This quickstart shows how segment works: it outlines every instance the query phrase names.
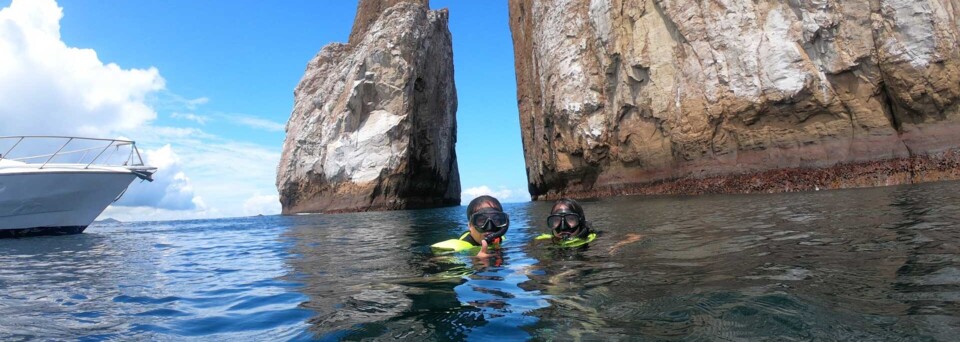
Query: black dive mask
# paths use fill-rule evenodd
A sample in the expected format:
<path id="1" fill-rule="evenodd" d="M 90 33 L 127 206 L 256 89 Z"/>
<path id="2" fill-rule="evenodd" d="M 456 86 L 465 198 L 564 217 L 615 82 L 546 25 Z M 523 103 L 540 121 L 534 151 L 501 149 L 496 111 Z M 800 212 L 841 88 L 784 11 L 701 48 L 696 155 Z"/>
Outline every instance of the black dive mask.
<path id="1" fill-rule="evenodd" d="M 583 223 L 583 217 L 576 213 L 570 212 L 562 211 L 555 214 L 552 214 L 547 217 L 547 225 L 552 230 L 554 235 L 566 239 L 575 238 L 579 236 L 582 231 Z"/>
<path id="2" fill-rule="evenodd" d="M 507 232 L 509 224 L 509 216 L 505 213 L 492 209 L 486 209 L 471 215 L 470 222 L 478 231 L 485 234 L 484 239 L 489 243 L 493 243 L 496 239 L 501 237 Z"/>

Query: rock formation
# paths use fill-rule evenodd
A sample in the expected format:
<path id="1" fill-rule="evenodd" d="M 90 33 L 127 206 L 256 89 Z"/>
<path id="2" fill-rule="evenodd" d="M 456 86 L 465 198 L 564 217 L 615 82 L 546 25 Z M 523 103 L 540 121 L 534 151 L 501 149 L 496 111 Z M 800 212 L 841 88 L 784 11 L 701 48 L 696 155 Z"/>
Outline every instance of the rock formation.
<path id="1" fill-rule="evenodd" d="M 520 116 L 530 193 L 534 199 L 551 199 L 562 196 L 597 196 L 623 194 L 782 191 L 881 185 L 960 178 L 960 110 L 957 103 L 960 98 L 960 0 L 789 1 L 785 0 L 740 1 L 614 0 L 509 0 L 510 23 L 514 41 Z"/>
<path id="2" fill-rule="evenodd" d="M 446 10 L 429 11 L 428 1 L 361 0 L 349 44 L 334 43 L 325 47 L 308 63 L 305 74 L 294 93 L 295 100 L 278 169 L 277 185 L 284 214 L 311 212 L 333 212 L 419 208 L 460 205 L 460 185 L 455 151 L 457 102 L 454 81 L 451 38 Z"/>

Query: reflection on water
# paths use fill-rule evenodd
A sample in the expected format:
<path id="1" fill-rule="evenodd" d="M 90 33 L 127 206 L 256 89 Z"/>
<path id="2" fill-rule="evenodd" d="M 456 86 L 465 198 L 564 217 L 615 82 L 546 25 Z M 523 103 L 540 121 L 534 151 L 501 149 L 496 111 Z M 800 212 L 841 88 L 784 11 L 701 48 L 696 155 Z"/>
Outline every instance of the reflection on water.
<path id="1" fill-rule="evenodd" d="M 296 224 L 284 235 L 297 242 L 292 250 L 299 257 L 290 261 L 297 274 L 305 274 L 303 291 L 312 299 L 303 305 L 318 314 L 309 320 L 313 331 L 323 337 L 356 339 L 372 337 L 412 339 L 459 340 L 494 336 L 526 339 L 529 335 L 522 327 L 536 322 L 536 318 L 526 314 L 547 305 L 545 298 L 537 291 L 520 290 L 519 284 L 529 280 L 525 272 L 537 262 L 524 254 L 521 247 L 532 234 L 523 224 L 512 227 L 499 258 L 479 260 L 463 255 L 434 256 L 428 248 L 431 243 L 457 236 L 464 231 L 466 224 L 464 209 L 460 207 L 433 210 L 305 216 L 297 217 Z M 507 204 L 506 209 L 515 220 L 526 221 L 525 204 Z"/>
<path id="2" fill-rule="evenodd" d="M 307 298 L 295 290 L 298 284 L 279 279 L 289 271 L 283 261 L 288 257 L 288 243 L 279 238 L 281 217 L 266 221 L 259 219 L 195 221 L 102 226 L 89 228 L 87 233 L 77 235 L 0 240 L 0 340 L 88 338 L 94 340 L 106 339 L 165 340 L 172 337 L 241 336 L 249 339 L 268 338 L 289 339 L 304 335 L 305 320 L 313 313 L 297 306 Z"/>
<path id="3" fill-rule="evenodd" d="M 587 247 L 563 251 L 531 243 L 551 203 L 507 204 L 512 224 L 500 257 L 484 261 L 463 255 L 433 256 L 427 245 L 461 234 L 466 224 L 463 207 L 432 210 L 108 225 L 74 236 L 0 240 L 0 340 L 88 338 L 92 339 L 321 340 L 472 340 L 497 339 L 572 340 L 696 339 L 713 340 L 954 340 L 960 329 L 960 183 L 936 183 L 927 185 L 791 194 L 683 197 L 626 197 L 584 202 L 584 208 L 602 235 Z"/>
<path id="4" fill-rule="evenodd" d="M 957 252 L 960 194 L 957 182 L 919 186 L 775 195 L 640 198 L 588 203 L 585 208 L 609 234 L 581 254 L 560 258 L 535 254 L 545 272 L 527 284 L 552 296 L 551 306 L 536 313 L 542 322 L 532 329 L 537 337 L 561 336 L 595 338 L 606 336 L 644 336 L 657 339 L 692 338 L 756 340 L 761 338 L 847 340 L 907 338 L 949 340 L 957 333 L 960 276 Z M 643 233 L 642 245 L 607 254 L 606 246 L 628 231 Z"/>

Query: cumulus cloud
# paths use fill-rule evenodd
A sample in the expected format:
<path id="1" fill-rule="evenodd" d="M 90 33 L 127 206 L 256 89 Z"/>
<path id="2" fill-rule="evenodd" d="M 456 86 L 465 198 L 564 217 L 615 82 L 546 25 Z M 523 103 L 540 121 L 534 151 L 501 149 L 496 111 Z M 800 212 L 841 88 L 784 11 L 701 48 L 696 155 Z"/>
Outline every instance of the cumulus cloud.
<path id="1" fill-rule="evenodd" d="M 0 130 L 4 134 L 16 135 L 33 134 L 72 134 L 104 137 L 110 133 L 135 128 L 155 118 L 156 112 L 144 102 L 147 96 L 164 88 L 165 84 L 157 69 L 124 69 L 113 63 L 103 64 L 94 50 L 70 47 L 61 41 L 59 22 L 63 15 L 62 10 L 53 0 L 14 0 L 9 7 L 0 9 L 0 100 L 0 120 L 4 121 Z"/>
<path id="2" fill-rule="evenodd" d="M 246 126 L 269 132 L 283 132 L 284 124 L 247 115 L 226 115 L 202 110 L 211 100 L 205 97 L 187 98 L 167 90 L 165 82 L 156 68 L 132 69 L 101 61 L 93 49 L 67 46 L 61 39 L 59 25 L 64 11 L 52 0 L 15 0 L 6 8 L 0 7 L 0 135 L 69 135 L 103 137 L 127 136 L 135 140 L 143 153 L 145 163 L 159 168 L 153 183 L 135 181 L 121 200 L 107 208 L 100 218 L 111 217 L 126 221 L 208 218 L 249 214 L 271 214 L 280 212 L 274 182 L 280 149 L 223 138 L 206 132 L 198 127 L 169 127 L 155 125 L 158 110 L 172 118 L 202 125 L 212 122 Z"/>
<path id="3" fill-rule="evenodd" d="M 275 201 L 278 209 L 252 213 L 254 207 L 248 207 L 247 202 L 251 196 L 270 195 L 277 195 L 275 184 L 276 169 L 280 156 L 279 147 L 268 148 L 255 144 L 226 139 L 207 133 L 200 129 L 190 128 L 146 127 L 134 134 L 138 137 L 138 142 L 148 146 L 162 146 L 169 143 L 172 150 L 176 152 L 179 167 L 190 179 L 196 197 L 201 197 L 207 204 L 206 209 L 201 206 L 194 210 L 180 212 L 180 216 L 157 213 L 163 217 L 173 216 L 179 218 L 202 218 L 279 213 L 279 200 Z"/>
<path id="4" fill-rule="evenodd" d="M 0 135 L 73 135 L 103 138 L 145 129 L 156 116 L 154 109 L 147 104 L 148 98 L 164 95 L 165 82 L 156 68 L 142 69 L 124 69 L 115 64 L 100 61 L 95 50 L 67 46 L 60 38 L 60 20 L 64 14 L 54 0 L 14 0 L 9 7 L 0 9 L 0 107 Z M 154 150 L 142 151 L 146 164 L 159 167 L 153 183 L 134 183 L 116 206 L 142 206 L 174 211 L 181 210 L 203 210 L 206 204 L 195 194 L 189 177 L 183 172 L 179 158 L 170 145 Z M 187 107 L 191 108 L 207 102 L 207 98 L 187 99 L 168 94 Z M 196 136 L 193 132 L 178 132 Z"/>
<path id="5" fill-rule="evenodd" d="M 502 186 L 495 190 L 485 185 L 480 185 L 482 186 L 473 187 L 462 190 L 461 195 L 461 200 L 463 203 L 467 203 L 474 198 L 483 195 L 493 196 L 503 203 L 512 202 L 525 202 L 530 200 L 529 194 L 525 191 L 521 189 L 514 189 L 512 190 Z"/>
<path id="6" fill-rule="evenodd" d="M 279 214 L 281 211 L 281 207 L 279 203 L 279 195 L 261 195 L 258 193 L 247 199 L 244 204 L 244 215 L 251 216 L 262 214 L 267 215 Z"/>
<path id="7" fill-rule="evenodd" d="M 195 195 L 190 180 L 182 170 L 180 158 L 173 151 L 170 145 L 166 145 L 161 148 L 154 150 L 144 150 L 143 155 L 145 164 L 159 168 L 154 177 L 155 181 L 132 184 L 126 194 L 114 205 L 121 206 L 142 206 L 173 210 L 184 210 L 205 209 L 205 204 L 201 198 Z"/>

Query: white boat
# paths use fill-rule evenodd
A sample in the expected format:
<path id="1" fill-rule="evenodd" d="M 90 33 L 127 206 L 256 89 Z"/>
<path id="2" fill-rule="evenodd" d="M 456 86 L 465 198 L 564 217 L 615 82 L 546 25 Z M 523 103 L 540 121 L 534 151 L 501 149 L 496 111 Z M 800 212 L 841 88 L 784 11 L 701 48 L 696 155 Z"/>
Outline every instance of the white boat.
<path id="1" fill-rule="evenodd" d="M 38 235 L 79 234 L 98 217 L 108 205 L 119 199 L 134 179 L 151 180 L 156 168 L 144 165 L 135 143 L 128 140 L 49 136 L 17 136 L 0 138 L 0 157 L 0 237 L 14 237 Z"/>

